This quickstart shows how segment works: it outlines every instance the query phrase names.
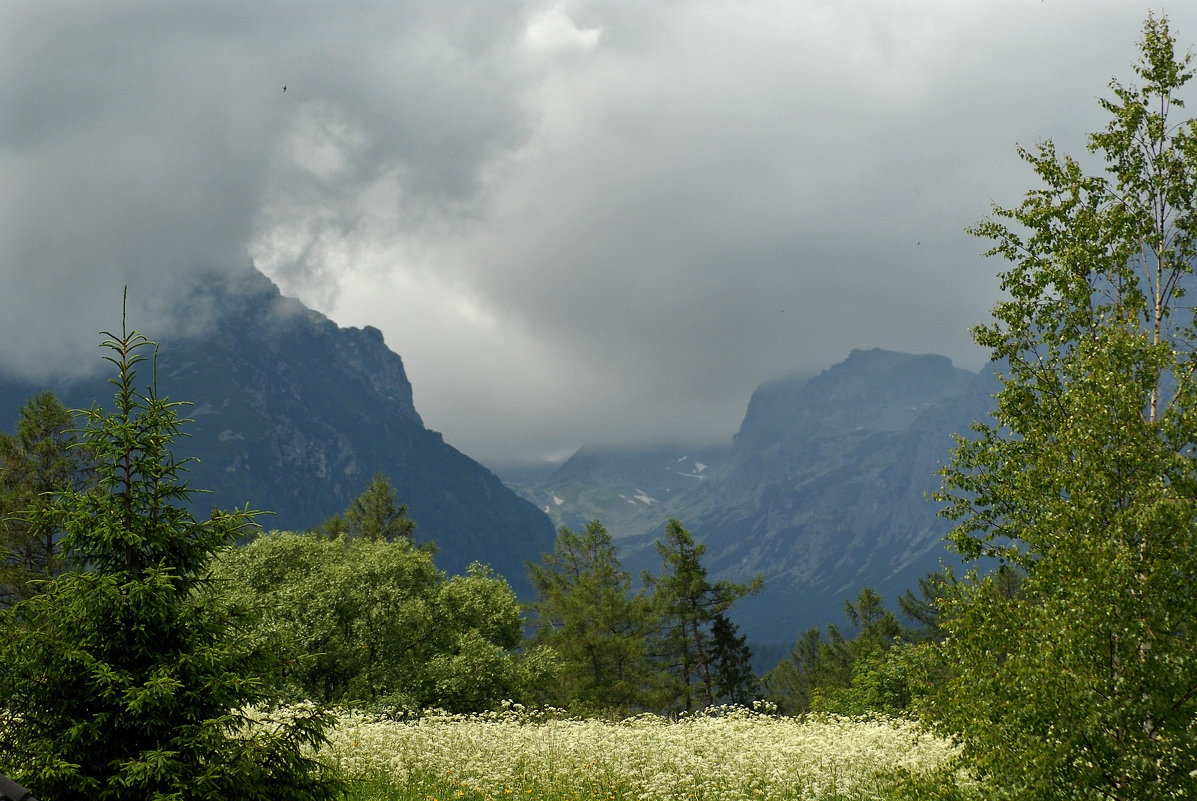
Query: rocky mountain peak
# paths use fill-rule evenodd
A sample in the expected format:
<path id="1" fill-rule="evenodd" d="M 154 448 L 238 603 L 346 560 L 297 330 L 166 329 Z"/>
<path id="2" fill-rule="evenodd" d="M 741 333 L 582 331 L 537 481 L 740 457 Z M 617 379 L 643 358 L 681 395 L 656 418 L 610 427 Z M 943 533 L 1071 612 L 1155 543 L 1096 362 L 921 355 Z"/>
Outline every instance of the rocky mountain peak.
<path id="1" fill-rule="evenodd" d="M 846 430 L 871 431 L 903 431 L 930 406 L 964 391 L 975 377 L 973 373 L 953 366 L 949 358 L 938 355 L 914 355 L 876 348 L 869 350 L 854 349 L 845 360 L 812 377 L 797 375 L 764 384 L 754 392 L 736 440 L 738 447 L 756 450 L 797 437 L 805 439 L 821 431 L 828 433 Z"/>
<path id="2" fill-rule="evenodd" d="M 190 403 L 182 455 L 198 457 L 189 474 L 190 485 L 211 492 L 195 498 L 196 512 L 247 505 L 274 513 L 259 521 L 268 528 L 299 529 L 313 527 L 345 509 L 377 472 L 387 476 L 417 524 L 417 539 L 439 544 L 438 567 L 461 574 L 473 560 L 489 563 L 523 593 L 530 591 L 523 563 L 552 548 L 553 525 L 539 509 L 514 495 L 491 472 L 444 442 L 440 434 L 426 429 L 413 404 L 412 388 L 399 355 L 388 349 L 378 328 L 344 328 L 294 299 L 283 297 L 274 283 L 257 271 L 197 275 L 194 290 L 178 313 L 190 316 L 185 334 L 141 332 L 160 343 L 157 374 L 159 394 Z M 113 396 L 105 374 L 91 379 L 40 386 L 0 381 L 0 419 L 15 420 L 20 404 L 38 390 L 53 388 L 69 407 L 107 406 Z"/>

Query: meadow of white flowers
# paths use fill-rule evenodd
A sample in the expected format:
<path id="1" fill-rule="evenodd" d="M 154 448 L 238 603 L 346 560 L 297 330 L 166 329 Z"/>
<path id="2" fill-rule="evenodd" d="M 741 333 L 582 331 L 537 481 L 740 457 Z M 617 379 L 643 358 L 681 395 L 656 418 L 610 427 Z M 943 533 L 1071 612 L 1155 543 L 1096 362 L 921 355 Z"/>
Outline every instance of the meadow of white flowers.
<path id="1" fill-rule="evenodd" d="M 352 776 L 387 776 L 399 786 L 435 777 L 496 798 L 530 794 L 571 797 L 580 792 L 621 798 L 660 799 L 861 798 L 885 795 L 882 786 L 896 773 L 949 776 L 952 781 L 965 782 L 964 775 L 950 771 L 957 749 L 949 743 L 919 730 L 912 722 L 888 718 L 851 719 L 833 716 L 781 717 L 729 706 L 674 720 L 644 714 L 618 722 L 570 718 L 554 710 L 526 710 L 517 704 L 501 712 L 472 715 L 428 714 L 406 722 L 352 711 L 343 714 L 324 753 Z"/>

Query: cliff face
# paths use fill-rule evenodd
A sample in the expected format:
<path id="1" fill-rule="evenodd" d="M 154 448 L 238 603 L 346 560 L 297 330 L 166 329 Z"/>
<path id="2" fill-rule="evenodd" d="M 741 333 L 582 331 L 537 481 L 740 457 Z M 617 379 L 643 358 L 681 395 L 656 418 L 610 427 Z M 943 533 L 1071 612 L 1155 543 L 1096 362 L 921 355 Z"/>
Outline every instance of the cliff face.
<path id="1" fill-rule="evenodd" d="M 915 356 L 878 350 L 853 352 L 847 360 L 813 378 L 763 387 L 755 396 L 735 442 L 731 468 L 704 507 L 694 516 L 693 531 L 707 542 L 715 572 L 725 575 L 765 574 L 767 595 L 743 603 L 744 627 L 763 640 L 771 628 L 795 635 L 805 627 L 841 620 L 843 602 L 871 585 L 890 601 L 927 572 L 958 561 L 943 545 L 951 523 L 937 516 L 938 507 L 928 496 L 939 488 L 938 469 L 950 459 L 953 433 L 968 433 L 971 422 L 987 415 L 997 386 L 989 370 L 979 375 L 952 366 L 944 356 Z"/>
<path id="2" fill-rule="evenodd" d="M 182 411 L 193 420 L 176 446 L 179 455 L 198 457 L 190 466 L 189 484 L 212 492 L 195 497 L 197 511 L 246 505 L 274 513 L 258 519 L 265 528 L 298 529 L 314 526 L 344 509 L 376 472 L 387 476 L 417 523 L 417 540 L 435 540 L 439 547 L 438 566 L 453 573 L 463 573 L 471 561 L 489 563 L 521 592 L 529 590 L 523 563 L 552 548 L 553 526 L 539 509 L 511 493 L 491 472 L 444 442 L 440 434 L 425 428 L 413 404 L 412 393 L 400 356 L 389 350 L 377 328 L 343 328 L 292 299 L 284 298 L 266 277 L 255 271 L 232 278 L 214 276 L 197 287 L 189 312 L 205 319 L 201 334 L 184 339 L 162 338 L 158 361 L 158 394 L 196 404 Z M 69 406 L 108 405 L 113 394 L 105 376 L 90 381 L 61 383 L 54 388 Z M 9 384 L 0 391 L 0 425 L 9 427 L 21 402 L 39 388 Z M 139 383 L 152 380 L 148 363 L 138 375 Z"/>

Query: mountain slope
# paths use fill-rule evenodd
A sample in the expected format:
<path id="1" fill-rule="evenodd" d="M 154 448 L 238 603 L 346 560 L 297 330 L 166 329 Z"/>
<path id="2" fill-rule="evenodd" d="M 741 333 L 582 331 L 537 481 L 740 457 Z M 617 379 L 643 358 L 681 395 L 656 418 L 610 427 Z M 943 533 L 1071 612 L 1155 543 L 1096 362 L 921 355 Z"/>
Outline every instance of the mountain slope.
<path id="1" fill-rule="evenodd" d="M 813 377 L 798 376 L 767 382 L 754 392 L 739 432 L 725 450 L 713 449 L 708 478 L 670 492 L 661 503 L 611 515 L 608 526 L 619 541 L 626 567 L 659 571 L 659 559 L 653 546 L 669 517 L 677 517 L 708 548 L 706 560 L 713 576 L 741 581 L 761 572 L 766 580 L 765 592 L 738 604 L 735 619 L 756 642 L 791 642 L 807 627 L 843 620 L 843 602 L 871 584 L 890 600 L 951 557 L 942 544 L 949 527 L 926 496 L 938 488 L 937 468 L 949 458 L 953 432 L 967 432 L 972 421 L 986 416 L 996 386 L 990 371 L 979 375 L 955 367 L 943 356 L 905 354 L 878 349 L 853 351 L 845 361 Z M 549 510 L 556 521 L 593 514 L 608 523 L 594 498 L 610 498 L 646 482 L 643 453 L 590 449 L 580 453 L 548 479 L 519 488 L 524 495 L 542 502 L 547 492 L 563 501 Z M 648 451 L 658 471 L 668 464 L 668 453 Z"/>
<path id="2" fill-rule="evenodd" d="M 856 351 L 844 362 L 809 381 L 795 385 L 762 388 L 762 403 L 751 404 L 735 443 L 733 465 L 707 506 L 692 518 L 692 531 L 707 543 L 715 574 L 765 574 L 767 595 L 745 602 L 740 617 L 744 628 L 762 639 L 771 629 L 795 633 L 807 627 L 841 619 L 844 601 L 869 584 L 891 600 L 941 563 L 955 560 L 942 543 L 951 524 L 935 516 L 938 508 L 927 496 L 939 487 L 937 471 L 949 458 L 953 432 L 967 432 L 972 421 L 986 416 L 995 386 L 991 373 L 977 375 L 953 367 L 944 357 Z"/>
<path id="3" fill-rule="evenodd" d="M 591 521 L 599 519 L 615 539 L 646 531 L 672 516 L 674 510 L 685 507 L 689 496 L 717 478 L 726 467 L 731 455 L 730 447 L 689 447 L 667 444 L 629 448 L 584 447 L 553 470 L 511 467 L 498 470 L 501 477 L 550 516 L 556 526 L 565 526 L 579 532 Z"/>
<path id="4" fill-rule="evenodd" d="M 387 475 L 417 523 L 417 539 L 438 542 L 438 567 L 461 574 L 472 560 L 488 562 L 523 594 L 529 590 L 523 563 L 552 547 L 553 526 L 542 512 L 507 489 L 491 472 L 444 442 L 440 434 L 426 429 L 415 409 L 401 358 L 387 348 L 378 330 L 343 328 L 292 299 L 283 298 L 271 281 L 255 271 L 229 279 L 213 276 L 192 299 L 194 313 L 212 317 L 203 334 L 182 341 L 163 337 L 158 360 L 158 393 L 196 404 L 183 412 L 195 421 L 183 429 L 192 436 L 175 443 L 180 454 L 199 457 L 190 467 L 189 484 L 212 492 L 196 497 L 196 510 L 246 505 L 275 513 L 258 520 L 267 528 L 298 529 L 314 526 L 345 508 L 377 471 Z M 59 382 L 52 387 L 69 406 L 109 405 L 113 389 L 103 377 L 87 381 Z M 21 402 L 44 386 L 0 381 L 0 425 L 11 426 Z M 152 374 L 147 363 L 137 377 L 148 385 Z"/>

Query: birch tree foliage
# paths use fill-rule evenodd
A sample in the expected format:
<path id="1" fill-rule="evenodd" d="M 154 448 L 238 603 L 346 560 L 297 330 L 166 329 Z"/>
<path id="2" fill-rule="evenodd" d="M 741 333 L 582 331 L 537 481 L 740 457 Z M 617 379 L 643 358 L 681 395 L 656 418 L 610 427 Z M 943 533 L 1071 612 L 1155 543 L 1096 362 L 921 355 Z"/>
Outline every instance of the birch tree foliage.
<path id="1" fill-rule="evenodd" d="M 1191 798 L 1197 791 L 1197 734 L 1191 724 L 1197 714 L 1197 591 L 1197 402 L 1194 316 L 1185 294 L 1197 249 L 1197 123 L 1183 116 L 1181 91 L 1193 76 L 1189 55 L 1178 55 L 1167 18 L 1146 18 L 1133 85 L 1111 82 L 1107 127 L 1089 137 L 1089 150 L 1104 161 L 1104 171 L 1090 175 L 1076 159 L 1058 153 L 1050 141 L 1020 154 L 1041 181 L 1016 208 L 998 208 L 970 232 L 993 241 L 989 254 L 1009 262 L 1000 277 L 1007 299 L 995 306 L 992 321 L 973 330 L 976 342 L 990 349 L 1002 383 L 992 421 L 974 425 L 974 437 L 960 439 L 943 476 L 943 514 L 957 522 L 949 540 L 967 558 L 994 557 L 1026 571 L 1019 593 L 999 593 L 992 579 L 973 574 L 947 600 L 946 657 L 959 668 L 931 706 L 943 729 L 962 736 L 966 750 L 997 795 L 1024 798 Z"/>

